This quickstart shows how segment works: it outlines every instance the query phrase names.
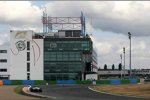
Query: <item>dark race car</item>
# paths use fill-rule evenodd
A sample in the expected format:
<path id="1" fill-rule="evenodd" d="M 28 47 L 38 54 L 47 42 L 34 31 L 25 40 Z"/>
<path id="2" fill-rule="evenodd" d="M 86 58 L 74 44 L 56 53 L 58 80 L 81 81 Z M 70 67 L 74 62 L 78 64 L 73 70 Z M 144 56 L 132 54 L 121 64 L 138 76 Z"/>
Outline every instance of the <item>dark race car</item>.
<path id="1" fill-rule="evenodd" d="M 29 88 L 30 92 L 42 92 L 42 88 L 41 88 L 37 86 L 30 86 Z"/>

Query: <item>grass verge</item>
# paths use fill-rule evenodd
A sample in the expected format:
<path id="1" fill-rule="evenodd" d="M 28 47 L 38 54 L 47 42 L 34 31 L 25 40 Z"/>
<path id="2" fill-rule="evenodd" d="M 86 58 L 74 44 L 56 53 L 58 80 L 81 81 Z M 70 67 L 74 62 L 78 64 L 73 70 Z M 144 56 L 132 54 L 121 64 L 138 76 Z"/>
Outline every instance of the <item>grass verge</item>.
<path id="1" fill-rule="evenodd" d="M 129 85 L 115 85 L 101 86 L 92 86 L 91 88 L 95 90 L 108 93 L 112 94 L 116 94 L 120 95 L 129 96 L 139 97 L 150 98 L 150 94 L 149 96 L 150 92 L 150 84 L 131 84 Z"/>
<path id="2" fill-rule="evenodd" d="M 18 85 L 20 86 L 15 87 L 14 92 L 18 94 L 27 96 L 39 98 L 45 98 L 43 97 L 37 96 L 25 93 L 22 89 L 26 86 L 22 85 Z"/>

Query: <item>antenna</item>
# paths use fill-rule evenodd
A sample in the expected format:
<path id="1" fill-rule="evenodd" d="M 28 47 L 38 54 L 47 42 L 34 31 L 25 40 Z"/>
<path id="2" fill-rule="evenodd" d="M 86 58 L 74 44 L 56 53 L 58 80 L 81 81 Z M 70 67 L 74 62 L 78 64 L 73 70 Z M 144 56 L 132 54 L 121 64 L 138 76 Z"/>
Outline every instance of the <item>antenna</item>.
<path id="1" fill-rule="evenodd" d="M 43 10 L 44 8 L 43 13 L 42 21 L 43 25 L 43 29 L 44 37 L 46 35 L 47 31 L 47 24 L 48 20 L 47 17 L 46 7 L 42 7 Z"/>

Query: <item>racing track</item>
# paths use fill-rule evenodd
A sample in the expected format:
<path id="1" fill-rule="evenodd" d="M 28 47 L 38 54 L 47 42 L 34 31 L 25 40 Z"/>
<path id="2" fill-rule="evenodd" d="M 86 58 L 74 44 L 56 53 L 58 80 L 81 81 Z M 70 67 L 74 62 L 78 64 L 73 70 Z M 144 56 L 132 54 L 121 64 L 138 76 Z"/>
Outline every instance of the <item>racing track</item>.
<path id="1" fill-rule="evenodd" d="M 57 98 L 54 100 L 150 100 L 150 99 L 138 98 L 133 97 L 117 96 L 107 94 L 99 93 L 89 90 L 87 85 L 75 85 L 65 86 L 59 85 L 61 86 L 55 85 L 50 85 L 46 86 L 40 86 L 44 89 L 43 90 L 42 94 L 44 95 L 53 96 Z M 48 99 L 43 99 L 46 100 L 50 100 Z"/>

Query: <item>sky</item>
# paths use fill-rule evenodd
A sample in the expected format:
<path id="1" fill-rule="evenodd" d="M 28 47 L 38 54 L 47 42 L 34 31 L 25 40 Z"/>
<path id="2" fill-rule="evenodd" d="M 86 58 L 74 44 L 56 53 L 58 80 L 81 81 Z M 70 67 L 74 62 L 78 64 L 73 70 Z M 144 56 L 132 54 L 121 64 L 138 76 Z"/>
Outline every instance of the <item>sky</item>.
<path id="1" fill-rule="evenodd" d="M 68 17 L 79 17 L 82 11 L 85 17 L 86 21 L 86 30 L 88 35 L 89 33 L 94 43 L 94 47 L 96 48 L 98 56 L 98 66 L 103 70 L 104 64 L 107 64 L 108 68 L 111 68 L 114 63 L 116 70 L 118 67 L 118 65 L 121 61 L 120 54 L 123 54 L 123 47 L 125 47 L 125 65 L 126 69 L 129 69 L 129 43 L 128 32 L 132 33 L 131 44 L 131 61 L 132 69 L 139 69 L 137 68 L 143 69 L 150 68 L 150 19 L 150 1 L 0 1 L 0 45 L 4 45 L 8 44 L 10 38 L 9 35 L 10 30 L 33 30 L 36 32 L 42 32 L 42 23 L 41 19 L 42 17 L 42 13 L 45 7 L 47 12 L 49 16 Z M 122 58 L 122 63 L 124 60 Z"/>

